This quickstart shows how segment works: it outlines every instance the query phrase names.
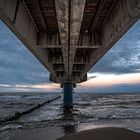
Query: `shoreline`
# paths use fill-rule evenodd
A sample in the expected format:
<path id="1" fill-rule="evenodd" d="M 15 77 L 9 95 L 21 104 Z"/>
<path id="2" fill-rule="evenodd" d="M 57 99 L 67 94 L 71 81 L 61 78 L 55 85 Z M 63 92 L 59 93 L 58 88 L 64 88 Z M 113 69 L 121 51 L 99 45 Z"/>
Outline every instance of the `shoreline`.
<path id="1" fill-rule="evenodd" d="M 92 139 L 97 140 L 139 140 L 140 138 L 140 133 L 135 132 L 131 130 L 125 128 L 113 127 L 103 127 L 105 128 L 100 128 L 88 130 L 75 133 L 68 135 L 65 136 L 57 139 L 58 140 L 94 140 Z"/>
<path id="2" fill-rule="evenodd" d="M 63 126 L 65 127 L 57 126 L 53 126 L 51 127 L 40 128 L 32 129 L 22 129 L 16 130 L 11 133 L 10 131 L 4 132 L 3 134 L 1 133 L 0 139 L 3 140 L 78 140 L 92 140 L 94 137 L 94 140 L 139 140 L 140 138 L 140 133 L 138 132 L 133 131 L 129 129 L 115 126 L 109 127 L 111 126 L 96 126 L 95 128 L 87 129 L 88 130 L 84 129 L 79 130 L 77 129 L 73 129 L 72 126 Z M 118 139 L 115 139 L 116 138 Z"/>

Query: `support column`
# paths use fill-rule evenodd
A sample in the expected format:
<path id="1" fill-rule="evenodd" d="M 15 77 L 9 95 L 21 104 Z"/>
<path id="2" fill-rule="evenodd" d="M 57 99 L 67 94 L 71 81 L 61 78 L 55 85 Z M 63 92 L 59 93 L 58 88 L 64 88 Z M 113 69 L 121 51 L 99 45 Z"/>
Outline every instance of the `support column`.
<path id="1" fill-rule="evenodd" d="M 63 98 L 63 103 L 64 109 L 65 111 L 69 111 L 73 109 L 73 83 L 69 82 L 71 83 L 64 83 L 63 88 L 64 93 Z"/>

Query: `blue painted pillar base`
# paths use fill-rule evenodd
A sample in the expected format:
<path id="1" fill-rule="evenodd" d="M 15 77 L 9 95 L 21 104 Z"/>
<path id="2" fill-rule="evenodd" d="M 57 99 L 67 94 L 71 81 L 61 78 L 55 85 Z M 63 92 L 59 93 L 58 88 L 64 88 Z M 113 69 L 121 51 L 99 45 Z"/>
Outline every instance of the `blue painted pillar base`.
<path id="1" fill-rule="evenodd" d="M 64 83 L 63 90 L 64 91 L 63 100 L 64 111 L 69 111 L 67 112 L 72 111 L 73 107 L 73 85 L 70 81 L 70 83 Z"/>

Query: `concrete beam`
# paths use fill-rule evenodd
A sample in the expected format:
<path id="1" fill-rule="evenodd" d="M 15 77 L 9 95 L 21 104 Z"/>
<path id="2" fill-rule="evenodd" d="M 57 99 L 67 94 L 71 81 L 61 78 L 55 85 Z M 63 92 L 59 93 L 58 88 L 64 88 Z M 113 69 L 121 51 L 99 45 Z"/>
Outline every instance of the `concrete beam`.
<path id="1" fill-rule="evenodd" d="M 72 74 L 73 80 L 75 83 L 79 83 L 87 81 L 87 75 L 86 73 L 83 77 L 79 76 L 80 75 L 74 76 Z"/>
<path id="2" fill-rule="evenodd" d="M 123 35 L 140 17 L 140 1 L 138 0 L 118 0 L 114 5 L 114 6 L 108 15 L 107 19 L 103 26 L 102 33 L 102 47 L 93 52 L 90 59 L 90 63 L 86 65 L 82 72 L 81 76 L 84 76 L 86 72 L 102 58 L 106 53 L 106 52 L 110 50 L 113 46 Z"/>
<path id="3" fill-rule="evenodd" d="M 99 4 L 95 15 L 91 26 L 91 32 L 95 30 L 97 25 L 97 23 L 99 19 L 103 8 L 104 8 L 105 4 L 108 0 L 100 0 L 100 3 Z"/>
<path id="4" fill-rule="evenodd" d="M 71 4 L 70 8 L 71 6 L 70 13 L 70 45 L 69 60 L 69 77 L 71 77 L 73 66 L 75 56 L 78 43 L 79 36 L 80 32 L 81 24 L 83 17 L 84 10 L 85 4 L 85 0 L 71 0 L 71 1 L 70 5 Z"/>
<path id="5" fill-rule="evenodd" d="M 57 78 L 52 74 L 50 73 L 49 79 L 51 82 L 58 83 L 62 83 L 63 82 L 63 78 L 61 77 L 57 77 Z"/>
<path id="6" fill-rule="evenodd" d="M 102 43 L 105 48 L 112 47 L 123 35 L 140 17 L 140 1 L 138 0 L 118 0 L 114 5 L 114 6 L 110 12 L 110 13 L 107 18 L 106 21 L 103 26 L 102 33 Z"/>
<path id="7" fill-rule="evenodd" d="M 35 47 L 39 47 L 40 45 L 40 47 L 51 46 L 60 46 L 61 47 L 59 38 L 59 34 L 57 33 L 52 33 L 38 32 L 38 41 L 36 45 L 38 45 Z"/>
<path id="8" fill-rule="evenodd" d="M 46 60 L 47 52 L 44 51 L 34 47 L 37 43 L 37 31 L 35 27 L 31 17 L 28 12 L 26 7 L 25 6 L 24 2 L 19 0 L 0 0 L 0 18 L 14 33 L 23 43 L 31 52 L 31 53 L 35 55 L 42 64 L 55 76 L 55 74 L 52 68 L 52 65 L 47 62 Z"/>
<path id="9" fill-rule="evenodd" d="M 60 48 L 61 50 L 61 45 L 36 45 L 35 47 L 39 49 L 55 49 Z"/>
<path id="10" fill-rule="evenodd" d="M 54 49 L 61 48 L 61 45 L 36 45 L 35 47 L 39 49 Z M 77 49 L 79 48 L 82 49 L 89 49 L 90 48 L 97 49 L 101 47 L 100 45 L 79 45 L 78 44 Z"/>
<path id="11" fill-rule="evenodd" d="M 38 0 L 33 0 L 34 3 L 36 7 L 36 11 L 37 10 L 41 20 L 43 28 L 44 28 L 44 32 L 48 30 L 47 25 L 41 10 L 39 5 L 40 5 Z"/>
<path id="12" fill-rule="evenodd" d="M 89 31 L 87 32 L 80 33 L 80 34 L 78 42 L 78 46 L 86 46 L 89 47 L 87 46 L 91 47 L 89 46 L 93 47 L 91 46 L 95 47 L 93 46 L 97 47 L 97 46 L 101 47 L 102 43 L 101 45 L 101 35 L 100 31 L 96 31 L 92 32 Z"/>
<path id="13" fill-rule="evenodd" d="M 90 48 L 94 49 L 98 49 L 102 47 L 101 45 L 78 45 L 77 48 L 78 50 L 78 48 L 83 49 L 90 49 Z"/>
<path id="14" fill-rule="evenodd" d="M 57 19 L 59 31 L 60 39 L 62 50 L 63 58 L 64 62 L 65 74 L 65 78 L 68 78 L 68 36 L 69 28 L 68 30 L 69 26 L 68 28 L 69 24 L 69 0 L 55 0 L 55 4 Z"/>

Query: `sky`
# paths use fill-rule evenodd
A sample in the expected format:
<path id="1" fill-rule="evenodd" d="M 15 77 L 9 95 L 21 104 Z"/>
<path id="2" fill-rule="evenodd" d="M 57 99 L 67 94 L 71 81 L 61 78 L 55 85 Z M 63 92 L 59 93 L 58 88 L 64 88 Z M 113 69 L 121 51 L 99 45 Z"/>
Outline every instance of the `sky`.
<path id="1" fill-rule="evenodd" d="M 88 73 L 88 79 L 87 81 L 77 85 L 76 91 L 79 92 L 136 92 L 140 92 L 140 21 L 139 19 L 129 30 L 113 47 L 96 65 L 94 65 Z M 62 90 L 59 84 L 56 84 L 49 81 L 49 73 L 47 69 L 42 65 L 20 41 L 8 28 L 1 20 L 0 23 L 0 92 L 57 92 Z"/>

